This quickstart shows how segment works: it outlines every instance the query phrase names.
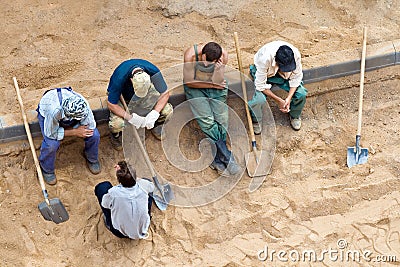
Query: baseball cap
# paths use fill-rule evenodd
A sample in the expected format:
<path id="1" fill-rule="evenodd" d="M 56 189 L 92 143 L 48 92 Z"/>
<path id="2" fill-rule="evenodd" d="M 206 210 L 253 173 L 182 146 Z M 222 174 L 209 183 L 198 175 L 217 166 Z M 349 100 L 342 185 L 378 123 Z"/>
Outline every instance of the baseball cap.
<path id="1" fill-rule="evenodd" d="M 137 96 L 141 98 L 146 96 L 151 86 L 150 76 L 145 72 L 143 71 L 139 71 L 135 73 L 134 73 L 132 78 L 132 82 L 135 94 Z"/>
<path id="2" fill-rule="evenodd" d="M 283 72 L 290 72 L 296 69 L 296 64 L 293 51 L 290 47 L 286 45 L 281 45 L 283 46 L 280 46 L 276 53 L 275 58 L 280 70 Z"/>

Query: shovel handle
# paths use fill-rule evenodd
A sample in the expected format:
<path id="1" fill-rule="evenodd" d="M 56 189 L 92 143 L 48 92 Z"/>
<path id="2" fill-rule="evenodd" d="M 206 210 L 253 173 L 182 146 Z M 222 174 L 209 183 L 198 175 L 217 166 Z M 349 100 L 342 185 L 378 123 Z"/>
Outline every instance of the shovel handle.
<path id="1" fill-rule="evenodd" d="M 13 77 L 14 86 L 16 91 L 17 96 L 20 107 L 23 120 L 28 139 L 30 146 L 30 147 L 35 164 L 37 172 L 39 178 L 39 182 L 46 202 L 49 206 L 50 204 L 48 198 L 47 189 L 46 191 L 44 180 L 40 166 L 39 161 L 36 154 L 32 137 L 24 107 L 22 98 L 20 92 L 20 91 L 16 77 Z"/>
<path id="2" fill-rule="evenodd" d="M 366 57 L 366 52 L 367 32 L 367 27 L 363 27 L 363 40 L 362 49 L 361 66 L 360 81 L 359 100 L 358 119 L 357 135 L 361 135 L 362 119 L 363 100 L 364 86 L 365 65 Z"/>
<path id="3" fill-rule="evenodd" d="M 139 145 L 139 147 L 144 157 L 145 161 L 147 165 L 150 170 L 152 177 L 155 177 L 156 175 L 155 170 L 154 172 L 153 166 L 148 155 L 146 150 L 145 150 L 144 146 L 141 141 L 140 137 L 135 126 L 132 125 L 134 137 Z M 126 112 L 129 112 L 128 107 L 122 95 L 120 96 L 120 100 L 123 105 Z"/>
<path id="4" fill-rule="evenodd" d="M 238 63 L 240 73 L 242 92 L 243 90 L 243 99 L 245 103 L 245 107 L 247 119 L 249 127 L 253 149 L 254 149 L 255 145 L 255 138 L 252 120 L 250 114 L 248 105 L 247 92 L 244 74 L 243 75 L 243 70 L 241 54 L 239 45 L 238 36 L 237 32 L 234 32 L 234 36 L 236 51 Z"/>

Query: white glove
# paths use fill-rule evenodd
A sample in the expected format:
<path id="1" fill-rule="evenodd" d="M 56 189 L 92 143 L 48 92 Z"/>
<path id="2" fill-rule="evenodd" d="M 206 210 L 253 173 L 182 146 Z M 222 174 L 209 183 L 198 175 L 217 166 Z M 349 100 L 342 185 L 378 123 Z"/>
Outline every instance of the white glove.
<path id="1" fill-rule="evenodd" d="M 141 127 L 144 127 L 145 125 L 145 119 L 147 118 L 138 115 L 135 113 L 133 113 L 131 114 L 132 118 L 127 121 L 136 127 L 136 129 L 137 129 Z"/>
<path id="2" fill-rule="evenodd" d="M 160 113 L 155 110 L 153 110 L 149 112 L 145 118 L 145 123 L 144 123 L 147 129 L 151 129 L 153 128 L 155 123 L 159 117 L 160 115 Z"/>

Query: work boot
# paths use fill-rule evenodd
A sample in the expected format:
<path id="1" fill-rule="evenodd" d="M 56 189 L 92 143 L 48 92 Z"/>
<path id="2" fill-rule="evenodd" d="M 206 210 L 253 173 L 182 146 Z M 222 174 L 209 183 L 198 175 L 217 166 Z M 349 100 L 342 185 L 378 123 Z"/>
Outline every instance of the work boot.
<path id="1" fill-rule="evenodd" d="M 41 167 L 40 165 L 40 167 L 42 174 L 43 177 L 46 183 L 50 185 L 54 185 L 58 182 L 57 181 L 55 173 L 48 173 L 44 171 Z"/>
<path id="2" fill-rule="evenodd" d="M 241 167 L 237 164 L 235 160 L 232 152 L 227 148 L 225 140 L 217 140 L 219 141 L 215 142 L 217 148 L 217 152 L 216 157 L 218 157 L 218 160 L 222 162 L 226 167 L 227 172 L 228 170 L 229 175 L 235 175 L 239 173 L 241 171 Z"/>
<path id="3" fill-rule="evenodd" d="M 95 174 L 99 174 L 101 171 L 101 166 L 99 161 L 98 160 L 95 162 L 91 162 L 87 159 L 85 151 L 83 151 L 83 156 L 84 156 L 86 160 L 86 164 L 91 173 L 97 175 Z"/>
<path id="4" fill-rule="evenodd" d="M 156 139 L 160 140 L 164 140 L 165 138 L 165 134 L 163 130 L 163 125 L 161 124 L 162 125 L 155 126 L 155 127 L 151 129 L 151 133 L 153 134 Z"/>
<path id="5" fill-rule="evenodd" d="M 231 175 L 235 175 L 241 172 L 242 168 L 237 164 L 234 158 L 233 154 L 231 154 L 231 158 L 229 164 L 227 166 L 227 170 Z"/>
<path id="6" fill-rule="evenodd" d="M 255 135 L 257 135 L 261 134 L 262 130 L 262 124 L 259 122 L 253 122 L 253 130 Z"/>
<path id="7" fill-rule="evenodd" d="M 122 144 L 122 132 L 115 133 L 111 133 L 110 131 L 110 142 L 112 146 L 115 150 L 120 151 L 123 149 Z"/>
<path id="8" fill-rule="evenodd" d="M 215 158 L 213 162 L 211 163 L 209 167 L 214 170 L 216 170 L 219 175 L 224 176 L 228 176 L 230 175 L 225 165 L 216 158 Z"/>
<path id="9" fill-rule="evenodd" d="M 290 115 L 290 123 L 292 128 L 297 131 L 300 130 L 301 126 L 301 120 L 300 116 L 299 118 L 292 118 Z"/>

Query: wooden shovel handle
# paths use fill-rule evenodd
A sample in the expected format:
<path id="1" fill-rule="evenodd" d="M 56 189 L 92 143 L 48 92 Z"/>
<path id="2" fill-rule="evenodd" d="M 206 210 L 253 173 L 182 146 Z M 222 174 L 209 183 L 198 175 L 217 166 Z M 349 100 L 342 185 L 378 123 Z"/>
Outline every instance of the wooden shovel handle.
<path id="1" fill-rule="evenodd" d="M 133 133 L 135 138 L 144 157 L 145 161 L 147 165 L 150 170 L 151 174 L 153 178 L 156 177 L 156 173 L 155 172 L 152 164 L 145 148 L 141 141 L 140 137 L 135 126 L 132 125 L 133 129 Z M 122 95 L 120 96 L 120 100 L 123 105 L 126 112 L 129 112 L 128 107 Z"/>
<path id="2" fill-rule="evenodd" d="M 49 204 L 46 190 L 44 180 L 37 156 L 34 145 L 31 133 L 27 119 L 27 118 L 24 107 L 22 97 L 21 97 L 19 88 L 16 77 L 13 77 L 14 86 L 16 91 L 18 100 L 21 110 L 23 120 L 25 128 L 29 142 L 32 154 L 35 164 L 37 172 L 39 178 L 39 182 L 45 198 L 46 202 Z"/>
<path id="3" fill-rule="evenodd" d="M 362 118 L 363 100 L 364 80 L 365 70 L 366 52 L 367 32 L 367 27 L 364 27 L 363 32 L 363 40 L 362 51 L 361 66 L 360 81 L 359 100 L 358 119 L 357 135 L 361 136 Z"/>
<path id="4" fill-rule="evenodd" d="M 241 81 L 241 85 L 243 93 L 243 99 L 245 103 L 245 107 L 248 124 L 252 142 L 254 143 L 255 142 L 255 138 L 252 120 L 250 114 L 247 97 L 247 92 L 244 74 L 243 73 L 242 61 L 237 32 L 234 32 L 234 36 L 236 51 L 239 68 Z"/>

